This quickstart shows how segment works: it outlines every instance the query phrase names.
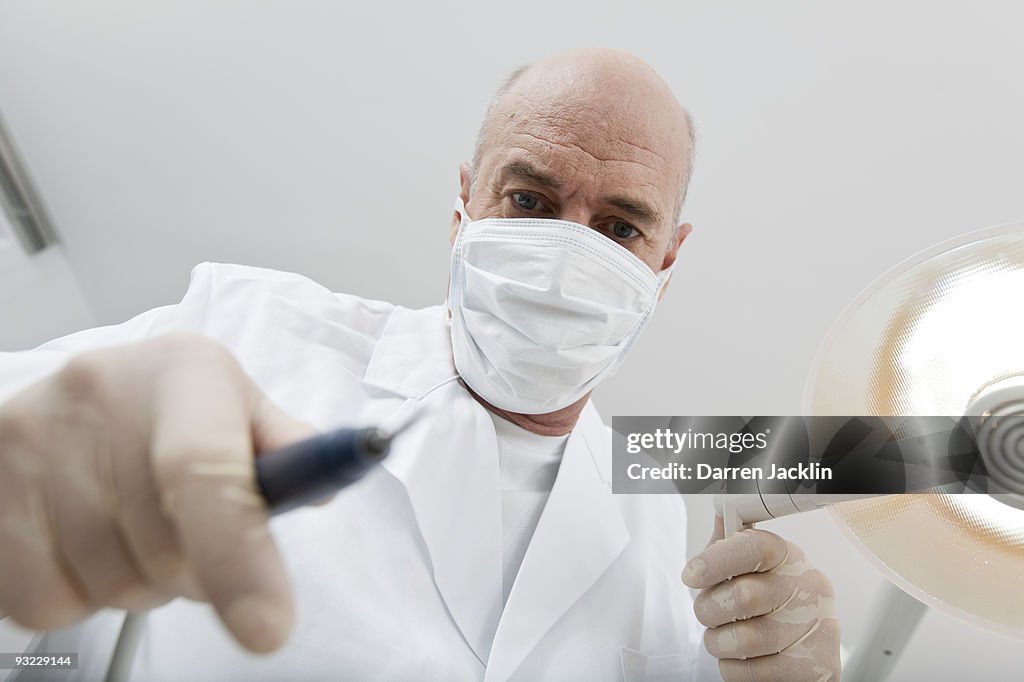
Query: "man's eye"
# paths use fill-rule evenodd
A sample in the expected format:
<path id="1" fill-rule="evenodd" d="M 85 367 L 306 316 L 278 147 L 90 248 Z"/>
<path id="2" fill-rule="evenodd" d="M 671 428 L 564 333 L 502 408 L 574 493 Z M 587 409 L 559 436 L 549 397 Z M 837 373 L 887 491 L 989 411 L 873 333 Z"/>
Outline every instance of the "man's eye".
<path id="1" fill-rule="evenodd" d="M 639 234 L 639 231 L 635 228 L 627 223 L 618 221 L 612 224 L 611 230 L 614 236 L 621 239 L 628 239 Z"/>
<path id="2" fill-rule="evenodd" d="M 523 192 L 516 192 L 511 195 L 517 207 L 526 210 L 533 210 L 538 207 L 539 203 L 538 199 L 534 196 Z"/>

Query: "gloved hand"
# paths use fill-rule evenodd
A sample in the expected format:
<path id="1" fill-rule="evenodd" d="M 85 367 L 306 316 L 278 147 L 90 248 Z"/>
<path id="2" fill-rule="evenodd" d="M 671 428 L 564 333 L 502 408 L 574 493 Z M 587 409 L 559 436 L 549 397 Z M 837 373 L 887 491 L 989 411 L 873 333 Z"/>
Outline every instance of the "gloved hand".
<path id="1" fill-rule="evenodd" d="M 255 489 L 252 456 L 312 435 L 313 428 L 284 414 L 265 397 L 223 345 L 196 335 L 176 334 L 124 346 L 93 351 L 72 359 L 65 368 L 0 405 L 0 612 L 33 629 L 53 629 L 73 623 L 102 607 L 144 609 L 183 595 L 211 602 L 238 642 L 255 651 L 274 650 L 286 640 L 293 618 L 292 598 L 284 566 L 268 530 L 266 509 Z"/>
<path id="2" fill-rule="evenodd" d="M 825 575 L 811 566 L 801 548 L 772 533 L 756 529 L 746 529 L 724 539 L 723 519 L 716 516 L 714 533 L 705 550 L 691 559 L 683 570 L 682 581 L 689 587 L 702 590 L 694 601 L 694 611 L 699 622 L 706 626 L 704 645 L 708 652 L 719 660 L 719 669 L 725 682 L 780 681 L 838 681 L 840 676 L 839 625 L 835 615 L 833 586 Z"/>

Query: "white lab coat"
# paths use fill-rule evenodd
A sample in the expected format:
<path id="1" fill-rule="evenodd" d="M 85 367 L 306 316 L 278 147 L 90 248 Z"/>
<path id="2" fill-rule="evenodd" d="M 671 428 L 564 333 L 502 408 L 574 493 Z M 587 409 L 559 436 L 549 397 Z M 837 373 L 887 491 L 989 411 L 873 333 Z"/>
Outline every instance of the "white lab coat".
<path id="1" fill-rule="evenodd" d="M 709 679 L 695 670 L 700 634 L 692 613 L 690 596 L 678 577 L 685 560 L 685 512 L 681 497 L 610 494 L 610 432 L 589 404 L 569 438 L 557 478 L 506 605 L 502 604 L 501 504 L 496 439 L 491 418 L 456 379 L 444 306 L 416 310 L 335 294 L 301 276 L 248 267 L 204 264 L 196 269 L 181 304 L 152 310 L 122 325 L 81 332 L 25 354 L 0 354 L 0 398 L 59 366 L 69 353 L 181 329 L 197 330 L 228 345 L 254 380 L 283 408 L 321 428 L 377 424 L 414 400 L 426 403 L 426 415 L 401 436 L 381 468 L 322 507 L 299 509 L 271 523 L 290 573 L 297 600 L 297 626 L 288 644 L 275 654 L 253 657 L 235 645 L 206 606 L 180 599 L 150 613 L 132 676 L 140 680 L 485 680 L 632 680 L 655 679 L 659 670 L 679 679 Z M 78 676 L 61 673 L 46 679 L 101 680 L 122 616 L 109 610 L 76 627 L 51 634 L 43 645 L 51 651 L 79 651 Z"/>

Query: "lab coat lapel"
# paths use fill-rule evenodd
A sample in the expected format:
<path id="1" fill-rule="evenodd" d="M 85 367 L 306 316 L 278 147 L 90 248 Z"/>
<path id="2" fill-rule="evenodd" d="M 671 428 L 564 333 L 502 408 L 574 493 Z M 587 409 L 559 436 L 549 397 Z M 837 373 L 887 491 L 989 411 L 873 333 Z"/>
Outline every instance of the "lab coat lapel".
<path id="1" fill-rule="evenodd" d="M 482 664 L 486 665 L 502 608 L 501 528 L 498 457 L 493 425 L 486 413 L 459 385 L 452 383 L 430 398 L 449 410 L 449 419 L 421 420 L 404 440 L 399 452 L 385 460 L 384 465 L 404 485 L 422 537 L 429 553 L 435 583 L 452 618 Z"/>
<path id="2" fill-rule="evenodd" d="M 622 551 L 630 537 L 610 488 L 610 437 L 592 405 L 588 404 L 577 427 L 570 436 L 554 486 L 529 546 L 498 627 L 485 678 L 486 682 L 502 682 L 508 679 L 552 626 L 599 578 Z"/>
<path id="3" fill-rule="evenodd" d="M 501 529 L 500 486 L 496 438 L 491 420 L 483 408 L 455 381 L 436 387 L 455 374 L 446 316 L 441 308 L 420 311 L 396 310 L 377 344 L 363 381 L 406 398 L 422 399 L 425 415 L 404 433 L 382 466 L 403 484 L 428 553 L 436 586 L 451 617 L 482 664 L 486 664 L 502 607 Z"/>

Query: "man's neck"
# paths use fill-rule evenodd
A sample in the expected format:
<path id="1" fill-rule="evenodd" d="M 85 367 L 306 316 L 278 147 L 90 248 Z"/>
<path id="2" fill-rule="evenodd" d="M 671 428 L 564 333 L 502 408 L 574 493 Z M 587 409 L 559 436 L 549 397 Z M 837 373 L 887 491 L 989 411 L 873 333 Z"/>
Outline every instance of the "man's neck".
<path id="1" fill-rule="evenodd" d="M 533 433 L 544 436 L 558 436 L 568 434 L 573 429 L 589 398 L 589 393 L 570 405 L 557 411 L 541 414 L 526 414 L 511 412 L 497 407 L 489 403 L 477 394 L 463 382 L 461 382 L 473 397 L 489 411 L 514 424 Z"/>

